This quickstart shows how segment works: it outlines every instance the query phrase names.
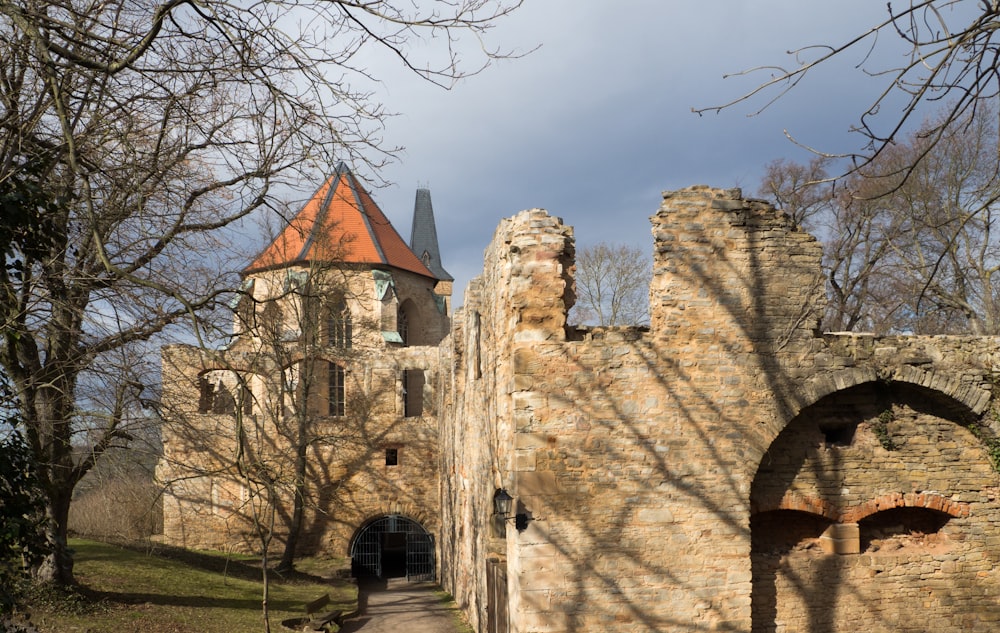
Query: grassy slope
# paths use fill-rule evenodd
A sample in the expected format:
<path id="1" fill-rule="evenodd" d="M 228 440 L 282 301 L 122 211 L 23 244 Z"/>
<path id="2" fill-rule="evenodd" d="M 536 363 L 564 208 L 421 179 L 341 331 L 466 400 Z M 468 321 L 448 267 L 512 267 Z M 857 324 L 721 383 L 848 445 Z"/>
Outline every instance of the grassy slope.
<path id="1" fill-rule="evenodd" d="M 171 552 L 166 555 L 150 555 L 90 541 L 74 541 L 70 544 L 76 551 L 75 575 L 90 603 L 74 609 L 38 603 L 31 608 L 33 622 L 42 633 L 64 633 L 68 631 L 168 633 L 234 633 L 264 630 L 261 613 L 261 591 L 260 572 L 249 561 L 229 560 L 223 555 Z M 328 592 L 335 603 L 329 607 L 352 610 L 357 600 L 356 587 L 342 581 L 325 581 L 317 576 L 298 574 L 293 578 L 272 581 L 270 601 L 272 631 L 281 631 L 280 620 L 304 615 L 304 604 Z M 307 561 L 305 567 L 321 570 L 323 562 Z M 331 562 L 326 570 L 334 569 Z"/>

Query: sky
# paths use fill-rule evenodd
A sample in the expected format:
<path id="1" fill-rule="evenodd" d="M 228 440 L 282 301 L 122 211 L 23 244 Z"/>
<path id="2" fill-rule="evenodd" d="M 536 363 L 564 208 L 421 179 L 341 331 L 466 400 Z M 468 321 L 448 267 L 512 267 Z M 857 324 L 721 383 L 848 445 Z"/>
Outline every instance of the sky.
<path id="1" fill-rule="evenodd" d="M 867 49 L 850 52 L 836 64 L 821 69 L 760 114 L 753 114 L 768 101 L 759 98 L 715 114 L 696 115 L 691 110 L 729 102 L 770 76 L 766 73 L 724 79 L 724 75 L 763 65 L 793 65 L 788 50 L 815 44 L 838 44 L 885 18 L 885 3 L 867 0 L 618 0 L 614 3 L 577 0 L 526 0 L 524 6 L 488 33 L 489 43 L 529 55 L 501 61 L 447 91 L 421 80 L 384 55 L 372 54 L 368 70 L 381 81 L 373 89 L 391 113 L 382 135 L 386 144 L 405 148 L 379 176 L 393 184 L 372 190 L 373 197 L 406 240 L 417 186 L 430 188 L 444 265 L 456 279 L 454 306 L 460 306 L 465 286 L 483 267 L 483 252 L 500 220 L 527 208 L 542 207 L 574 227 L 578 248 L 602 241 L 632 243 L 652 252 L 649 217 L 657 211 L 662 192 L 698 184 L 743 188 L 745 195 L 755 195 L 766 163 L 776 159 L 808 160 L 809 154 L 786 137 L 786 131 L 803 144 L 829 152 L 858 151 L 864 140 L 849 131 L 881 85 L 857 69 Z M 873 60 L 889 66 L 901 52 L 881 41 Z"/>

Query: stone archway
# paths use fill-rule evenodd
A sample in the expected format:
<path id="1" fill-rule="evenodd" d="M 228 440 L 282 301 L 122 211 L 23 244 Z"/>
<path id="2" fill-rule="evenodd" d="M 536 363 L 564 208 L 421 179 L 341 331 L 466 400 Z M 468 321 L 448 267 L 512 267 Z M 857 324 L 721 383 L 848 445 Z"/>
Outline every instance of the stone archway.
<path id="1" fill-rule="evenodd" d="M 390 514 L 375 518 L 365 523 L 351 539 L 350 554 L 352 561 L 352 574 L 359 577 L 395 578 L 403 577 L 411 581 L 436 580 L 436 561 L 434 537 L 419 522 L 398 514 Z"/>
<path id="2" fill-rule="evenodd" d="M 868 631 L 975 629 L 981 618 L 1000 617 L 1000 609 L 988 595 L 1000 589 L 997 555 L 982 537 L 1000 533 L 999 475 L 994 471 L 984 447 L 966 425 L 975 419 L 975 410 L 951 393 L 904 381 L 872 381 L 834 391 L 804 409 L 787 424 L 762 457 L 751 487 L 752 632 L 757 633 L 797 631 L 825 633 L 861 628 Z"/>

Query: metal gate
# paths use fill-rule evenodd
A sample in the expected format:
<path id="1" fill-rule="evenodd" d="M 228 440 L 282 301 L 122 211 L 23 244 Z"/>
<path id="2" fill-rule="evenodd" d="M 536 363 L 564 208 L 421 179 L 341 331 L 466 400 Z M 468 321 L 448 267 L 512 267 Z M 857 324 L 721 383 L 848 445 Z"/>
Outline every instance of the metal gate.
<path id="1" fill-rule="evenodd" d="M 420 532 L 411 531 L 407 533 L 406 566 L 406 576 L 409 581 L 433 581 L 435 577 L 435 568 L 434 545 L 433 536 L 420 528 Z"/>
<path id="2" fill-rule="evenodd" d="M 389 515 L 377 519 L 367 524 L 356 536 L 351 546 L 352 568 L 356 575 L 369 575 L 381 578 L 405 576 L 410 581 L 435 580 L 435 552 L 433 535 L 429 533 L 417 522 L 398 515 Z"/>

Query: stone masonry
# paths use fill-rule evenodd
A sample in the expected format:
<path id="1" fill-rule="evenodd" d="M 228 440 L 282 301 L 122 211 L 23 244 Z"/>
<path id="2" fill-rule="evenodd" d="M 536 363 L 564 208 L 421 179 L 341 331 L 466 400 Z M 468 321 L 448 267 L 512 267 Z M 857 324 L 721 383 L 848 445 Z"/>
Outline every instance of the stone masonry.
<path id="1" fill-rule="evenodd" d="M 819 244 L 766 203 L 742 199 L 739 191 L 696 187 L 667 194 L 653 219 L 654 276 L 650 291 L 650 328 L 566 328 L 566 312 L 573 302 L 573 230 L 541 210 L 526 211 L 501 223 L 485 255 L 484 273 L 470 284 L 452 331 L 453 373 L 442 403 L 442 579 L 480 631 L 492 630 L 507 617 L 511 631 L 931 631 L 997 628 L 1000 615 L 998 476 L 982 438 L 995 434 L 991 395 L 998 350 L 997 339 L 949 337 L 888 337 L 823 334 L 817 330 L 823 299 Z M 490 498 L 498 488 L 509 490 L 526 525 L 497 530 Z"/>
<path id="2" fill-rule="evenodd" d="M 993 395 L 1000 350 L 998 338 L 893 336 L 820 332 L 824 297 L 820 244 L 777 209 L 733 191 L 696 187 L 667 193 L 652 220 L 654 268 L 649 327 L 577 328 L 566 324 L 574 300 L 574 235 L 561 220 L 535 208 L 502 221 L 485 253 L 483 272 L 468 285 L 464 307 L 449 321 L 432 298 L 445 282 L 397 271 L 395 294 L 387 294 L 377 272 L 355 268 L 345 276 L 360 341 L 349 358 L 327 344 L 317 358 L 344 370 L 351 399 L 343 415 L 318 416 L 314 432 L 330 441 L 311 444 L 305 550 L 348 554 L 362 528 L 378 517 L 407 517 L 433 536 L 438 577 L 481 633 L 514 633 L 743 631 L 747 633 L 990 630 L 1000 628 L 1000 474 L 1000 429 Z M 241 405 L 205 406 L 206 376 L 239 397 L 243 376 L 255 369 L 253 336 L 214 354 L 181 346 L 164 349 L 164 400 L 185 424 L 165 434 L 160 474 L 173 483 L 164 503 L 166 540 L 190 546 L 250 549 L 247 491 L 232 467 L 240 441 L 233 422 Z M 260 272 L 254 288 L 264 306 L 298 273 L 282 268 Z M 286 365 L 276 363 L 247 384 L 255 402 L 267 403 Z M 427 328 L 403 346 L 385 331 L 401 329 L 405 305 L 413 307 L 409 327 Z M 492 498 L 502 489 L 515 498 L 511 517 L 495 515 Z M 276 427 L 258 436 L 273 442 L 276 455 L 289 455 Z M 331 399 L 335 382 L 324 380 L 315 397 Z M 401 449 L 399 465 L 389 467 L 387 447 Z M 421 394 L 418 415 L 407 408 L 414 389 Z M 274 459 L 273 468 L 289 468 L 288 459 Z"/>

